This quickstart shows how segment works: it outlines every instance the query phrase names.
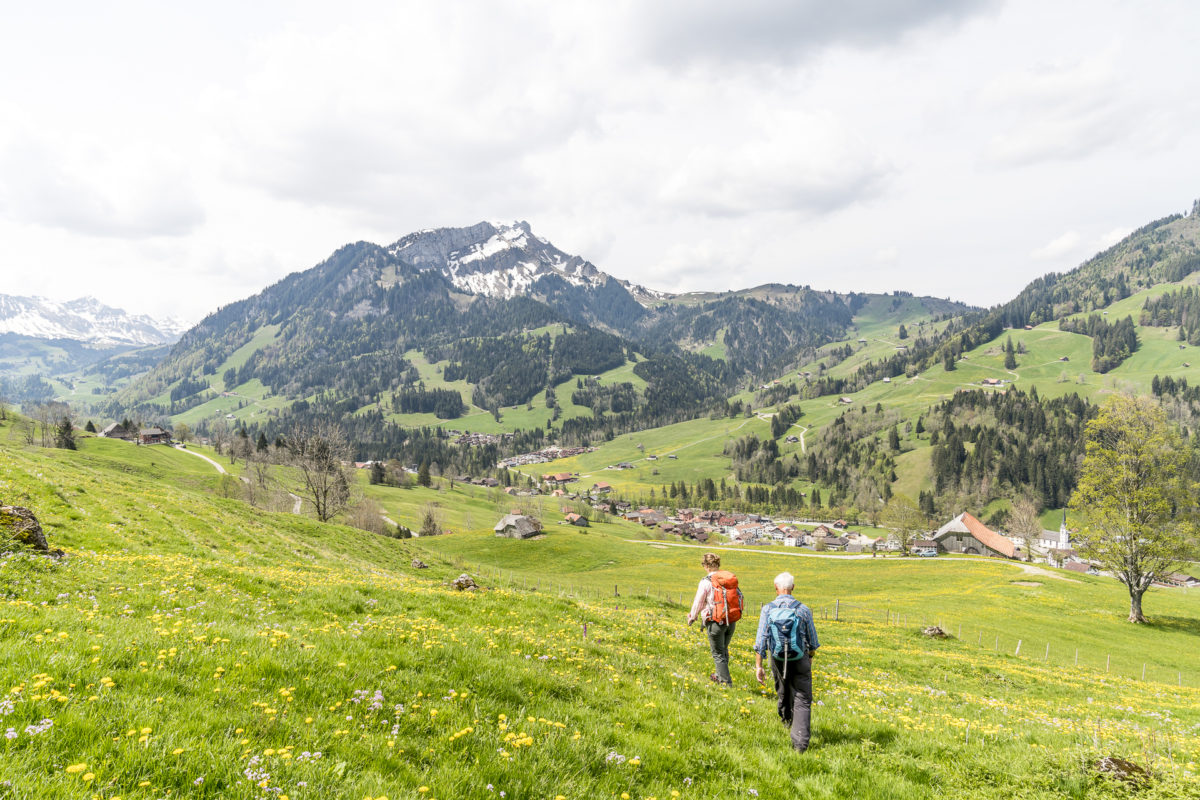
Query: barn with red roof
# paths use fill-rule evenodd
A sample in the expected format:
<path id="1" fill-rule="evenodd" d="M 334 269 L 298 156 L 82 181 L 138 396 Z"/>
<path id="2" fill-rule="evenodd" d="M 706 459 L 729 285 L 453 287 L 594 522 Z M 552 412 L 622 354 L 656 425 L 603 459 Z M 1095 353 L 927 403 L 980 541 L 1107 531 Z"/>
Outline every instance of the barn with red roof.
<path id="1" fill-rule="evenodd" d="M 971 514 L 964 512 L 937 530 L 932 538 L 942 552 L 996 557 L 1012 559 L 1016 558 L 1016 545 L 1006 537 L 991 530 Z"/>

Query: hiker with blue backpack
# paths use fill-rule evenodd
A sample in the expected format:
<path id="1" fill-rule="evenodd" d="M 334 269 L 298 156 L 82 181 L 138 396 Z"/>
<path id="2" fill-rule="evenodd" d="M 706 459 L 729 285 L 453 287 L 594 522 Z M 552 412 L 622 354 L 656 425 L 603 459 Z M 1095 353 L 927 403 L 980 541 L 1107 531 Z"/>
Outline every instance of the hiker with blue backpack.
<path id="1" fill-rule="evenodd" d="M 708 573 L 699 583 L 692 607 L 687 618 L 688 625 L 692 624 L 697 618 L 701 619 L 708 637 L 716 671 L 709 676 L 712 682 L 722 685 L 732 685 L 728 664 L 729 658 L 728 648 L 737 623 L 741 616 L 745 601 L 734 573 L 720 569 L 720 557 L 714 553 L 706 553 L 702 558 L 702 565 Z"/>
<path id="2" fill-rule="evenodd" d="M 760 684 L 765 682 L 764 656 L 769 656 L 778 703 L 778 712 L 783 723 L 789 727 L 793 749 L 804 752 L 809 745 L 812 696 L 812 660 L 819 645 L 811 610 L 792 596 L 795 580 L 791 573 L 783 572 L 774 579 L 776 598 L 762 608 L 754 647 L 756 654 L 756 676 Z"/>

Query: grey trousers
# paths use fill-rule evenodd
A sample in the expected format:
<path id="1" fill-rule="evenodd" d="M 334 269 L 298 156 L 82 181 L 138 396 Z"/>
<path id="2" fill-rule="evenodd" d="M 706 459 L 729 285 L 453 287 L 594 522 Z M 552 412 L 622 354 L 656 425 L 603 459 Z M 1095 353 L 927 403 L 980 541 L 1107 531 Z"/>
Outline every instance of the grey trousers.
<path id="1" fill-rule="evenodd" d="M 785 661 L 771 657 L 771 666 L 777 698 L 778 713 L 783 723 L 790 727 L 791 744 L 796 751 L 803 752 L 808 748 L 810 736 L 812 693 L 811 658 L 807 655 L 800 659 L 786 662 L 786 677 L 785 673 Z"/>
<path id="2" fill-rule="evenodd" d="M 732 683 L 728 665 L 729 657 L 728 650 L 730 641 L 736 626 L 736 622 L 725 624 L 710 621 L 706 626 L 710 647 L 715 667 L 715 673 L 719 683 L 728 684 Z"/>

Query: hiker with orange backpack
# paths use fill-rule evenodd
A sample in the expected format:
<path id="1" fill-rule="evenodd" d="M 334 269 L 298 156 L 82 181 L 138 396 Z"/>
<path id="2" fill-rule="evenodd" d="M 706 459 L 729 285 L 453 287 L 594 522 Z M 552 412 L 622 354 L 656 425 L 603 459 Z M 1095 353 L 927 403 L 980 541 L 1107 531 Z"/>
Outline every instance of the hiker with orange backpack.
<path id="1" fill-rule="evenodd" d="M 735 574 L 720 569 L 720 558 L 714 553 L 705 553 L 702 559 L 702 565 L 708 573 L 699 583 L 692 607 L 687 619 L 689 626 L 700 617 L 707 633 L 716 671 L 709 677 L 714 683 L 732 685 L 728 664 L 729 658 L 729 644 L 738 621 L 741 617 L 744 600 Z"/>
<path id="2" fill-rule="evenodd" d="M 760 684 L 765 682 L 764 656 L 770 656 L 780 720 L 789 728 L 793 750 L 804 752 L 809 745 L 812 696 L 812 660 L 819 645 L 811 610 L 792 596 L 796 579 L 786 571 L 775 578 L 776 599 L 762 607 L 754 648 L 756 653 L 756 677 Z"/>

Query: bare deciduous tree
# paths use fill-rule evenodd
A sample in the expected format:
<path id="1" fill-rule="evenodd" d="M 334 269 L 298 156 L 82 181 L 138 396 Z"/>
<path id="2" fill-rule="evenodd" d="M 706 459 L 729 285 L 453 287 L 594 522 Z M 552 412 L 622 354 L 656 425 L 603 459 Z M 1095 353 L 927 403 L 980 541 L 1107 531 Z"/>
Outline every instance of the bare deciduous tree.
<path id="1" fill-rule="evenodd" d="M 352 467 L 348 464 L 351 454 L 345 431 L 333 423 L 321 422 L 300 430 L 293 431 L 287 438 L 288 463 L 298 471 L 302 484 L 297 491 L 313 508 L 318 519 L 323 522 L 331 519 L 351 504 L 354 478 Z"/>
<path id="2" fill-rule="evenodd" d="M 1034 543 L 1041 533 L 1042 527 L 1038 503 L 1028 498 L 1022 498 L 1014 502 L 1009 515 L 1008 524 L 1009 530 L 1015 535 L 1020 537 L 1024 548 L 1026 561 L 1032 560 L 1032 552 Z"/>

